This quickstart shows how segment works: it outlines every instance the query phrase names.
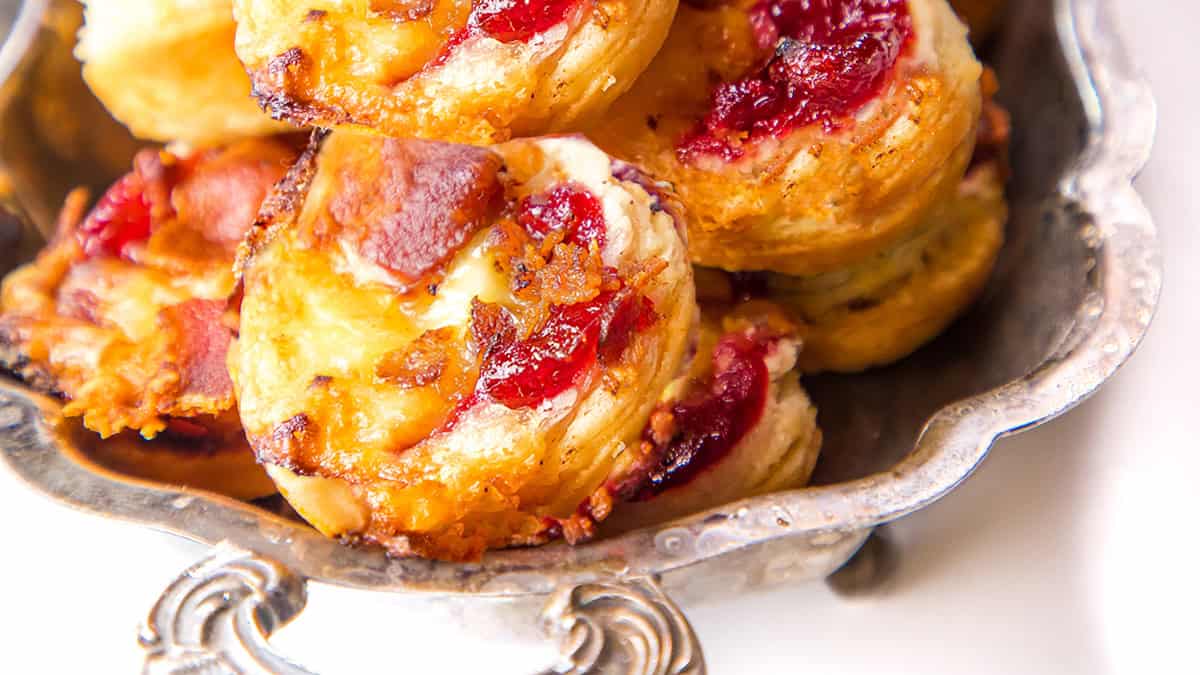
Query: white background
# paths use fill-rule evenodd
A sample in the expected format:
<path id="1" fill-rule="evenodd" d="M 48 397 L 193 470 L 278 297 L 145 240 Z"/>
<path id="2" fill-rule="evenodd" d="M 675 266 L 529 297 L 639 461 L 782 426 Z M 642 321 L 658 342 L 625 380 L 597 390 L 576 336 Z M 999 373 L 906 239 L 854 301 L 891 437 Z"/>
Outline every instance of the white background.
<path id="1" fill-rule="evenodd" d="M 1200 378 L 1200 124 L 1196 79 L 1200 3 L 1165 0 L 1124 0 L 1123 29 L 1154 85 L 1161 107 L 1159 143 L 1139 185 L 1157 219 L 1166 248 L 1167 284 L 1159 316 L 1142 350 L 1100 394 L 1068 416 L 1042 429 L 1001 443 L 976 475 L 946 500 L 890 528 L 902 551 L 899 573 L 883 593 L 850 602 L 834 596 L 819 583 L 787 587 L 723 602 L 687 607 L 714 673 L 1072 673 L 1200 673 L 1196 609 L 1200 604 L 1200 551 L 1194 514 L 1199 476 Z M 0 672 L 130 673 L 140 668 L 135 629 L 164 585 L 203 553 L 202 548 L 139 528 L 76 514 L 42 500 L 0 471 L 0 515 L 5 526 L 0 551 Z M 276 640 L 282 649 L 327 674 L 377 670 L 391 672 L 529 672 L 543 665 L 544 654 L 463 634 L 446 615 L 401 599 L 315 587 L 306 612 Z"/>

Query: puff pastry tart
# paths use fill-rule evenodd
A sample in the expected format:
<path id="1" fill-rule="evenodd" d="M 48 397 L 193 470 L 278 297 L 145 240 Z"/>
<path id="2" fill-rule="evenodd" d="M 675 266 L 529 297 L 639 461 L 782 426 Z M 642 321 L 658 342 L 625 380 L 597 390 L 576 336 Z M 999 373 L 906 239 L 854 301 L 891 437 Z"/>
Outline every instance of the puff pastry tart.
<path id="1" fill-rule="evenodd" d="M 791 274 L 813 274 L 855 263 L 908 236 L 938 202 L 953 194 L 971 155 L 976 121 L 980 111 L 980 68 L 965 37 L 965 29 L 944 0 L 732 0 L 682 5 L 665 46 L 635 85 L 588 135 L 611 154 L 644 167 L 653 177 L 671 182 L 689 211 L 691 254 L 695 263 L 732 270 L 768 270 Z"/>
<path id="2" fill-rule="evenodd" d="M 157 439 L 152 447 L 129 442 L 108 446 L 118 463 L 139 464 L 131 459 L 155 447 L 177 450 L 206 463 L 211 474 L 252 472 L 259 478 L 238 479 L 237 496 L 256 496 L 273 491 L 261 470 L 245 459 L 252 456 L 242 436 L 225 361 L 236 318 L 226 310 L 234 283 L 231 267 L 239 241 L 252 222 L 259 203 L 298 154 L 298 147 L 283 140 L 261 139 L 183 156 L 148 149 L 136 155 L 133 171 L 116 182 L 84 216 L 86 196 L 81 190 L 70 195 L 54 239 L 35 261 L 6 277 L 0 297 L 0 364 L 34 386 L 64 398 L 63 414 L 105 437 L 124 432 Z"/>
<path id="3" fill-rule="evenodd" d="M 181 141 L 204 146 L 238 138 L 285 130 L 287 126 L 273 120 L 259 109 L 250 95 L 250 82 L 234 50 L 235 27 L 230 0 L 157 0 L 150 2 L 120 2 L 116 0 L 85 0 L 85 22 L 75 54 L 83 64 L 83 76 L 95 95 L 135 136 L 156 141 Z"/>
<path id="4" fill-rule="evenodd" d="M 677 0 L 320 0 L 298 3 L 287 0 L 235 0 L 237 51 L 250 74 L 258 100 L 278 118 L 327 127 L 345 125 L 370 128 L 387 135 L 483 144 L 579 128 L 584 121 L 597 115 L 630 86 L 661 45 L 675 12 Z"/>
<path id="5" fill-rule="evenodd" d="M 231 359 L 241 414 L 249 440 L 292 506 L 321 532 L 378 542 L 394 553 L 453 559 L 473 559 L 489 548 L 538 543 L 560 535 L 574 542 L 589 536 L 612 504 L 605 486 L 625 471 L 659 394 L 680 372 L 697 311 L 682 230 L 668 195 L 648 192 L 636 172 L 613 161 L 581 137 L 515 141 L 490 149 L 336 131 L 313 144 L 263 211 L 259 226 L 248 236 L 239 264 L 243 284 L 240 335 Z"/>
<path id="6" fill-rule="evenodd" d="M 811 475 L 821 447 L 822 435 L 817 425 L 816 410 L 801 386 L 796 364 L 801 345 L 798 329 L 780 308 L 766 301 L 752 301 L 733 306 L 704 303 L 698 348 L 688 371 L 666 389 L 644 432 L 635 469 L 611 490 L 618 501 L 604 530 L 624 530 L 662 522 L 752 496 L 804 486 Z"/>

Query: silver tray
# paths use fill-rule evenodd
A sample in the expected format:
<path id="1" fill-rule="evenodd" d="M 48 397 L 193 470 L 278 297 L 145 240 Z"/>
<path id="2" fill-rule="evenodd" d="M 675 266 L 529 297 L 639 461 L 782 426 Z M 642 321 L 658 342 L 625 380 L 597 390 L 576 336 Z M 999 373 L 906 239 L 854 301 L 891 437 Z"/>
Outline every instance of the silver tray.
<path id="1" fill-rule="evenodd" d="M 207 493 L 150 484 L 118 475 L 91 463 L 46 421 L 58 404 L 9 380 L 0 381 L 0 462 L 40 493 L 89 513 L 128 520 L 215 546 L 211 555 L 178 577 L 153 608 L 141 634 L 148 672 L 307 673 L 271 650 L 266 637 L 304 609 L 306 583 L 323 583 L 376 591 L 433 594 L 484 607 L 499 599 L 543 604 L 541 627 L 560 644 L 561 658 L 543 672 L 702 673 L 703 653 L 683 615 L 666 594 L 685 600 L 786 581 L 828 577 L 853 558 L 876 527 L 927 506 L 953 489 L 984 459 L 995 440 L 1052 419 L 1093 393 L 1134 351 L 1150 324 L 1161 288 L 1160 253 L 1152 220 L 1131 185 L 1151 147 L 1156 113 L 1151 93 L 1120 47 L 1109 0 L 1013 0 L 1004 29 L 988 47 L 1002 86 L 1000 97 L 1014 117 L 1012 213 L 1005 250 L 984 299 L 943 337 L 898 365 L 863 375 L 809 377 L 805 383 L 819 405 L 826 442 L 812 487 L 733 503 L 660 526 L 572 548 L 561 544 L 493 552 L 473 565 L 389 558 L 377 549 L 344 547 L 291 518 Z M 62 30 L 67 4 L 51 0 L 0 3 L 0 20 L 12 27 L 0 52 L 0 159 L 7 177 L 0 192 L 5 209 L 0 226 L 0 273 L 31 256 L 66 189 L 73 184 L 103 185 L 114 177 L 132 145 L 82 88 Z M 839 586 L 852 589 L 868 564 L 842 570 Z M 75 103 L 55 106 L 49 85 Z M 65 116 L 63 124 L 45 124 L 45 110 Z M 859 555 L 879 555 L 880 546 L 869 546 Z"/>

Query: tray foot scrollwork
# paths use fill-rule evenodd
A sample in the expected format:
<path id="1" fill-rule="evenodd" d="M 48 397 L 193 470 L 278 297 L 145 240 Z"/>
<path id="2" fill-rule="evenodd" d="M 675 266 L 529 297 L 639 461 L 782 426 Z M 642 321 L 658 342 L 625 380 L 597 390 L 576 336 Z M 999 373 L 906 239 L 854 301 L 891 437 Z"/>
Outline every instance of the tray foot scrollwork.
<path id="1" fill-rule="evenodd" d="M 183 572 L 159 597 L 138 637 L 146 653 L 143 672 L 147 675 L 310 675 L 314 674 L 277 654 L 268 643 L 269 636 L 296 616 L 306 605 L 306 579 L 271 559 L 222 543 L 207 557 Z M 652 578 L 637 578 L 564 586 L 552 595 L 541 617 L 547 636 L 558 641 L 560 661 L 542 674 L 625 673 L 632 675 L 705 675 L 702 650 L 687 620 Z"/>
<path id="2" fill-rule="evenodd" d="M 701 647 L 688 621 L 655 581 L 648 577 L 619 582 L 589 583 L 561 588 L 552 595 L 543 613 L 543 627 L 550 636 L 560 640 L 560 661 L 544 674 L 622 673 L 653 675 L 704 675 L 706 668 Z"/>
<path id="3" fill-rule="evenodd" d="M 139 642 L 147 652 L 143 672 L 147 675 L 176 675 L 202 673 L 206 675 L 312 675 L 308 671 L 273 653 L 266 638 L 297 615 L 306 605 L 305 579 L 277 563 L 231 546 L 219 545 L 213 553 L 181 574 L 159 597 L 139 635 Z"/>

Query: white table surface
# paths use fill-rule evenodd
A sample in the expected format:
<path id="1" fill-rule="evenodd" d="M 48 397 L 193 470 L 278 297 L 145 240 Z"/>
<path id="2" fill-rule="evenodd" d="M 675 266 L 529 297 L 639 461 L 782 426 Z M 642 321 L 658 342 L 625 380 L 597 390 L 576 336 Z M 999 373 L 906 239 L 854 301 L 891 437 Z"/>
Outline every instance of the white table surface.
<path id="1" fill-rule="evenodd" d="M 1200 555 L 1193 512 L 1200 489 L 1200 449 L 1194 432 L 1200 424 L 1200 229 L 1200 122 L 1197 117 L 1196 73 L 1200 4 L 1167 0 L 1124 0 L 1123 29 L 1155 87 L 1161 109 L 1158 145 L 1139 185 L 1158 222 L 1166 248 L 1167 284 L 1159 316 L 1141 351 L 1101 393 L 1065 418 L 1036 431 L 1000 443 L 978 474 L 939 504 L 890 527 L 901 553 L 900 569 L 890 586 L 869 598 L 849 601 L 833 596 L 820 582 L 781 588 L 729 601 L 687 607 L 714 673 L 834 673 L 1009 674 L 1200 673 L 1196 608 L 1200 603 Z M 0 521 L 5 524 L 0 553 L 0 672 L 129 673 L 140 668 L 135 629 L 165 584 L 204 552 L 197 546 L 140 528 L 77 514 L 43 500 L 0 471 Z M 543 664 L 543 653 L 462 634 L 448 617 L 404 599 L 315 587 L 305 613 L 275 640 L 282 650 L 324 673 L 386 672 L 527 672 Z"/>

